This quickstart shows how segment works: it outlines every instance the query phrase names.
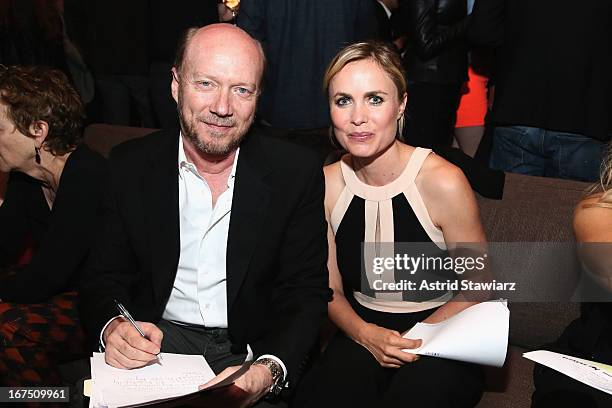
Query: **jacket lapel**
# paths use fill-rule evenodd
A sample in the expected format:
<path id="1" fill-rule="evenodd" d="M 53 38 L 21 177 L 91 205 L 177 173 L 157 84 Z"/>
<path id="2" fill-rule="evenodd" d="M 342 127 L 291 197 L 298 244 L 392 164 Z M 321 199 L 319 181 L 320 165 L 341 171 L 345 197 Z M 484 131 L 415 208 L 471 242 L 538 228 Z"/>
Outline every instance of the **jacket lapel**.
<path id="1" fill-rule="evenodd" d="M 143 183 L 143 210 L 146 216 L 148 235 L 150 241 L 152 280 L 156 303 L 164 308 L 175 278 L 179 257 L 180 248 L 178 194 L 178 134 L 171 132 L 164 132 L 160 135 L 163 139 L 149 157 L 150 173 Z"/>
<path id="2" fill-rule="evenodd" d="M 265 181 L 265 177 L 270 171 L 266 164 L 266 155 L 261 146 L 259 137 L 255 132 L 251 132 L 242 144 L 237 165 L 228 238 L 226 260 L 228 313 L 236 298 L 246 274 L 251 259 L 259 239 L 261 239 L 263 224 L 266 217 L 271 196 L 271 189 Z"/>

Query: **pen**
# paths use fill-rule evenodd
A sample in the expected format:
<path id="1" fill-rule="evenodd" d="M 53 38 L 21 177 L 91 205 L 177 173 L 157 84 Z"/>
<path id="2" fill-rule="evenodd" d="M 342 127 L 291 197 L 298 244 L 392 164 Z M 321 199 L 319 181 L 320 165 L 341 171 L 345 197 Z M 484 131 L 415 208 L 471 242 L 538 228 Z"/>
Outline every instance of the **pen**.
<path id="1" fill-rule="evenodd" d="M 145 334 L 137 323 L 133 318 L 126 308 L 124 307 L 122 303 L 115 299 L 114 300 L 114 301 L 120 314 L 132 324 L 132 325 L 139 333 L 143 338 L 147 338 Z M 156 355 L 159 361 L 162 362 L 161 352 Z"/>

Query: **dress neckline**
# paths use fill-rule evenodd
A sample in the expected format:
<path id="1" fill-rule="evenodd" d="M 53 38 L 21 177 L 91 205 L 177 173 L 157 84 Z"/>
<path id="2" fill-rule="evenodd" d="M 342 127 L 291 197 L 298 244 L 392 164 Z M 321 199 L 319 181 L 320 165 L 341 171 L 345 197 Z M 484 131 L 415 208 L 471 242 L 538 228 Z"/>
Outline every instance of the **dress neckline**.
<path id="1" fill-rule="evenodd" d="M 427 156 L 431 150 L 416 147 L 411 154 L 404 168 L 399 175 L 399 176 L 389 183 L 381 186 L 372 186 L 360 180 L 357 176 L 352 166 L 352 158 L 350 154 L 346 154 L 341 158 L 340 163 L 342 174 L 347 187 L 353 194 L 369 201 L 383 201 L 391 199 L 406 190 L 410 184 L 414 182 L 422 163 L 421 156 Z"/>

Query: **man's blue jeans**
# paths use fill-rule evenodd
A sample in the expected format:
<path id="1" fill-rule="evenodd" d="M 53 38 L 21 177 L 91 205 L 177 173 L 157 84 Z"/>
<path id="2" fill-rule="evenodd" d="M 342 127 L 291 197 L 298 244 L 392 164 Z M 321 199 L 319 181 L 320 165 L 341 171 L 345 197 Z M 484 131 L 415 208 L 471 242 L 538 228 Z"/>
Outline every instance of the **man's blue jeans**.
<path id="1" fill-rule="evenodd" d="M 600 166 L 606 150 L 606 144 L 597 140 L 578 134 L 563 132 L 552 131 L 544 129 L 524 126 L 500 126 L 495 129 L 493 144 L 490 160 L 490 167 L 509 172 L 531 175 L 588 181 L 596 181 L 599 177 Z"/>

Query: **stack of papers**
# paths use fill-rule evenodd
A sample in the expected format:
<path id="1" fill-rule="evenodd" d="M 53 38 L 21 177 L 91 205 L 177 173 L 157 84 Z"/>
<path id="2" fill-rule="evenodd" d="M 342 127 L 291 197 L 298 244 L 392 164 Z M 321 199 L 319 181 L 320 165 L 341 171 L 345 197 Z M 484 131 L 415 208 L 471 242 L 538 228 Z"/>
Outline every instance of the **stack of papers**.
<path id="1" fill-rule="evenodd" d="M 89 406 L 93 408 L 104 407 L 118 407 L 138 405 L 180 396 L 197 392 L 199 387 L 216 376 L 202 355 L 187 355 L 167 353 L 163 353 L 163 360 L 161 364 L 157 362 L 141 368 L 130 370 L 116 368 L 106 364 L 104 358 L 104 353 L 94 353 L 91 359 L 92 388 Z"/>
<path id="2" fill-rule="evenodd" d="M 509 329 L 509 311 L 505 301 L 491 301 L 477 304 L 466 309 L 443 322 L 435 324 L 418 323 L 402 336 L 406 339 L 422 339 L 422 344 L 420 348 L 403 350 L 412 353 L 498 367 L 503 366 L 507 353 Z"/>
<path id="3" fill-rule="evenodd" d="M 604 392 L 612 395 L 612 366 L 549 351 L 543 350 L 539 350 L 522 354 L 524 357 L 538 363 L 553 369 L 585 384 Z"/>

